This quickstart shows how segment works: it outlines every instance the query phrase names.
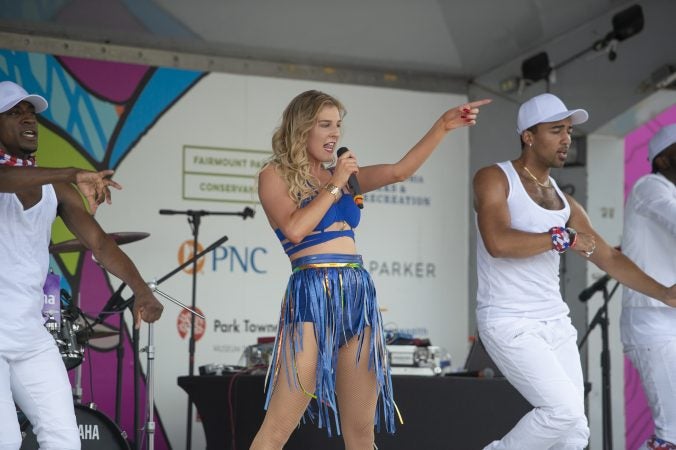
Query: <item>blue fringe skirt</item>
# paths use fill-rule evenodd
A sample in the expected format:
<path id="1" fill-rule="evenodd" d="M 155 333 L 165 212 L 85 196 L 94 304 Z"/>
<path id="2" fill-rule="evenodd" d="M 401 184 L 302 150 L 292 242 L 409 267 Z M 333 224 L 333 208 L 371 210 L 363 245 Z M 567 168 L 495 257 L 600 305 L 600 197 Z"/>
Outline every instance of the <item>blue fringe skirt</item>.
<path id="1" fill-rule="evenodd" d="M 355 365 L 367 351 L 369 370 L 375 371 L 379 396 L 375 416 L 375 428 L 379 432 L 382 420 L 388 433 L 395 433 L 395 413 L 401 418 L 394 403 L 388 357 L 380 312 L 378 307 L 374 285 L 369 273 L 364 269 L 361 256 L 338 254 L 317 254 L 298 258 L 292 262 L 292 272 L 284 295 L 274 350 L 266 379 L 266 398 L 265 409 L 267 410 L 280 370 L 295 371 L 295 353 L 302 350 L 302 322 L 313 322 L 318 348 L 315 393 L 310 393 L 301 386 L 296 373 L 287 372 L 289 380 L 295 380 L 295 389 L 301 389 L 313 398 L 306 412 L 312 422 L 316 420 L 319 428 L 326 426 L 329 436 L 332 436 L 332 414 L 336 432 L 340 435 L 340 427 L 335 390 L 338 349 L 355 336 L 359 337 Z M 366 327 L 370 327 L 370 345 L 368 349 L 363 348 Z M 289 348 L 292 355 L 286 354 Z"/>

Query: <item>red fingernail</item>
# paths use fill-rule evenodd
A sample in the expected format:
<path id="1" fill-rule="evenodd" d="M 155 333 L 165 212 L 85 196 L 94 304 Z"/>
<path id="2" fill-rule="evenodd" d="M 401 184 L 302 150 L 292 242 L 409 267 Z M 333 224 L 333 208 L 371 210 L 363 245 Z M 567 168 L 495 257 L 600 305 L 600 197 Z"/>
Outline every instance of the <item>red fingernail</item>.
<path id="1" fill-rule="evenodd" d="M 469 113 L 470 111 L 470 109 L 466 108 L 464 109 L 463 110 L 464 113 Z"/>
<path id="2" fill-rule="evenodd" d="M 471 119 L 465 119 L 465 121 L 469 123 L 473 122 L 473 120 Z"/>
<path id="3" fill-rule="evenodd" d="M 464 119 L 468 118 L 467 117 L 466 115 L 461 115 L 460 117 Z"/>

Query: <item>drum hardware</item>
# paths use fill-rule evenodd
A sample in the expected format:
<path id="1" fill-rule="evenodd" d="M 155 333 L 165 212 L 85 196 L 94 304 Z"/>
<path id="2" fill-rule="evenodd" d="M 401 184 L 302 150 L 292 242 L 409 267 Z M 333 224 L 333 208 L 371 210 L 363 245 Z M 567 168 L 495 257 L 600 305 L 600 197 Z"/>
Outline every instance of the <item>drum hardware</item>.
<path id="1" fill-rule="evenodd" d="M 77 340 L 77 335 L 83 327 L 77 321 L 80 315 L 80 311 L 74 303 L 71 297 L 66 290 L 60 288 L 61 277 L 57 274 L 49 272 L 43 286 L 44 298 L 42 314 L 45 319 L 44 325 L 55 341 L 67 370 L 72 369 L 80 365 L 84 357 L 84 343 Z"/>
<path id="2" fill-rule="evenodd" d="M 91 404 L 87 405 L 75 404 L 74 406 L 76 419 L 79 431 L 82 450 L 130 450 L 130 446 L 126 439 L 128 435 L 123 431 L 111 420 L 104 414 L 96 409 L 96 404 Z M 21 412 L 17 410 L 17 416 L 19 420 L 22 432 L 23 439 L 20 450 L 29 450 L 38 449 L 38 444 L 29 422 Z"/>
<path id="3" fill-rule="evenodd" d="M 154 335 L 154 328 L 152 323 L 148 323 L 148 345 L 139 351 L 147 353 L 146 393 L 147 403 L 146 415 L 147 419 L 145 427 L 147 435 L 147 450 L 154 450 L 154 435 L 155 431 L 154 412 L 154 362 L 155 358 Z M 160 291 L 157 287 L 157 282 L 152 281 L 147 284 L 152 291 L 171 301 L 175 304 L 195 315 L 205 319 L 205 316 L 199 313 L 170 296 L 164 292 Z"/>
<path id="4" fill-rule="evenodd" d="M 149 284 L 152 290 L 156 290 L 158 285 L 191 264 L 194 266 L 199 259 L 213 250 L 225 242 L 228 238 L 226 235 L 217 240 L 200 252 L 194 255 L 186 261 L 165 275 Z M 139 361 L 139 330 L 134 327 L 132 341 L 134 352 L 134 404 L 139 405 L 140 392 L 139 389 L 139 381 L 141 378 L 141 373 Z M 168 295 L 162 292 L 156 292 L 160 295 L 175 303 L 180 307 L 185 308 L 191 312 L 193 319 L 196 313 L 193 298 L 193 304 L 192 308 L 187 308 L 179 301 L 169 297 Z M 141 442 L 141 438 L 137 406 L 135 410 L 135 415 L 134 419 L 136 434 L 135 442 Z M 134 295 L 121 304 L 118 304 L 114 309 L 122 310 L 133 305 Z M 189 400 L 189 411 L 191 411 L 192 404 Z M 194 323 L 192 323 L 191 330 L 194 330 Z M 191 428 L 192 420 L 189 420 L 190 424 L 189 431 Z M 194 339 L 191 344 L 194 346 Z M 194 354 L 194 347 L 191 354 Z M 191 364 L 195 363 L 191 359 Z M 191 412 L 188 417 L 191 418 Z"/>
<path id="5" fill-rule="evenodd" d="M 92 340 L 106 337 L 117 336 L 119 332 L 113 329 L 107 329 L 97 324 L 96 326 L 92 326 L 91 329 L 88 328 L 81 331 L 77 334 L 77 341 L 83 344 L 88 343 Z"/>
<path id="6" fill-rule="evenodd" d="M 88 250 L 89 250 L 78 238 L 50 245 L 49 250 L 50 253 L 82 252 Z M 115 233 L 106 233 L 119 245 L 129 243 L 144 239 L 150 236 L 150 233 L 138 232 L 119 232 Z"/>
<path id="7" fill-rule="evenodd" d="M 149 449 L 153 449 L 155 428 L 154 415 L 154 370 L 153 366 L 155 355 L 152 324 L 149 324 L 149 345 L 142 350 L 147 353 L 148 365 L 146 383 L 147 394 L 146 399 L 148 403 L 144 412 L 147 419 L 145 426 L 141 427 L 139 418 L 140 394 L 140 381 L 142 377 L 139 357 L 141 350 L 139 346 L 140 337 L 138 328 L 133 327 L 131 341 L 134 354 L 134 428 L 135 432 L 134 441 L 138 447 L 143 440 L 142 431 L 147 431 L 146 441 Z M 119 314 L 120 318 L 118 349 L 118 364 L 116 390 L 116 423 L 120 422 L 120 408 L 122 396 L 121 376 L 123 343 L 123 334 L 125 330 L 123 312 L 128 308 L 132 310 L 135 298 L 134 294 L 126 300 L 120 295 L 127 284 L 121 283 L 92 324 L 87 325 L 92 331 L 107 318 L 114 314 Z M 153 292 L 196 315 L 204 318 L 206 317 L 157 288 L 158 285 L 219 246 L 229 238 L 223 236 L 208 247 L 190 258 L 172 271 L 155 281 L 148 282 L 148 285 Z"/>

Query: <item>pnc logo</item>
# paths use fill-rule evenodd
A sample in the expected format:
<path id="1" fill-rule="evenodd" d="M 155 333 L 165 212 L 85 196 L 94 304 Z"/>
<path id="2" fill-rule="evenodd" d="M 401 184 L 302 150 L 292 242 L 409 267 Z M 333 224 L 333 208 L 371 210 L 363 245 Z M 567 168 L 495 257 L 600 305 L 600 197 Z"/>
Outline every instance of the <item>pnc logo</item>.
<path id="1" fill-rule="evenodd" d="M 180 265 L 181 265 L 193 258 L 195 254 L 199 253 L 205 249 L 203 247 L 198 241 L 197 246 L 197 250 L 195 253 L 194 246 L 194 241 L 188 240 L 179 245 L 178 256 L 178 260 Z M 198 273 L 202 272 L 205 262 L 205 256 L 199 258 L 197 262 L 197 271 Z M 182 270 L 188 274 L 193 274 L 193 264 L 190 264 Z"/>
<path id="2" fill-rule="evenodd" d="M 213 272 L 222 271 L 227 271 L 233 273 L 252 273 L 261 275 L 267 273 L 266 263 L 267 249 L 260 246 L 225 246 L 221 245 L 208 252 L 197 260 L 197 273 L 204 273 L 205 270 Z M 192 240 L 185 240 L 178 248 L 177 258 L 180 265 L 190 262 L 183 270 L 184 273 L 193 275 L 193 265 L 191 260 L 195 255 L 204 251 L 204 247 L 198 242 L 196 251 Z"/>

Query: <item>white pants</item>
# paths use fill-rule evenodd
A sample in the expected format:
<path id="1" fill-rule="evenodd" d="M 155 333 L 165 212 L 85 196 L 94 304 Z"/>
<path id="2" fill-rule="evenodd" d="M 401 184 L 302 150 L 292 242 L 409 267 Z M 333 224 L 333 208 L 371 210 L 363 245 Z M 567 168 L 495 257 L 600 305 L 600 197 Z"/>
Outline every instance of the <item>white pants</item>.
<path id="1" fill-rule="evenodd" d="M 626 354 L 639 373 L 643 388 L 651 410 L 655 425 L 655 435 L 661 439 L 676 444 L 676 338 L 671 341 L 660 343 L 641 345 L 635 345 L 627 348 Z"/>
<path id="2" fill-rule="evenodd" d="M 0 351 L 0 450 L 18 450 L 21 445 L 21 437 L 15 402 L 31 423 L 41 450 L 80 450 L 80 440 L 78 427 L 75 416 L 71 388 L 65 367 L 56 344 L 52 342 L 41 348 L 28 352 Z"/>
<path id="3" fill-rule="evenodd" d="M 508 380 L 534 408 L 522 418 L 512 430 L 499 441 L 495 441 L 484 449 L 507 450 L 583 449 L 588 445 L 589 431 L 584 409 L 584 389 L 580 358 L 576 343 L 577 332 L 568 316 L 554 321 L 542 321 L 533 319 L 513 318 L 498 319 L 478 324 L 479 334 L 489 355 Z"/>

